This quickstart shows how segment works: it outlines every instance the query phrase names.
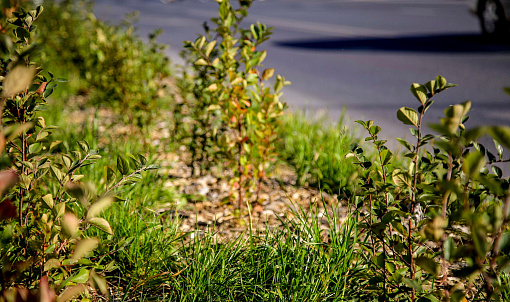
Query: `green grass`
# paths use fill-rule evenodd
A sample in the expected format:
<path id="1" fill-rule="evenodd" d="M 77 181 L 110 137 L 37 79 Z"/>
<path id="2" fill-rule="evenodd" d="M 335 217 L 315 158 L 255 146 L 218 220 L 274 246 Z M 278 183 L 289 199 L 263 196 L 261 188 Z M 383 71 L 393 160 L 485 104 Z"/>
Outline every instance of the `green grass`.
<path id="1" fill-rule="evenodd" d="M 183 260 L 178 262 L 177 270 L 181 273 L 171 280 L 172 293 L 168 296 L 169 301 L 345 301 L 353 294 L 351 287 L 358 266 L 353 252 L 357 234 L 354 220 L 348 219 L 341 224 L 337 215 L 327 216 L 329 228 L 329 243 L 322 240 L 327 231 L 321 230 L 320 219 L 316 214 L 299 212 L 296 220 L 284 222 L 282 229 L 267 232 L 262 236 L 244 240 L 240 238 L 227 243 L 218 243 L 209 234 L 181 246 L 179 250 L 179 256 Z"/>
<path id="2" fill-rule="evenodd" d="M 306 183 L 310 185 L 320 187 L 330 193 L 339 193 L 340 190 L 348 185 L 348 181 L 351 175 L 357 170 L 350 160 L 345 159 L 345 155 L 350 151 L 351 144 L 358 141 L 350 130 L 343 125 L 343 118 L 340 118 L 337 124 L 333 125 L 325 118 L 314 121 L 302 114 L 290 114 L 285 116 L 279 135 L 282 139 L 280 147 L 280 154 L 281 158 L 290 164 L 294 169 L 297 174 L 297 184 L 302 185 Z"/>

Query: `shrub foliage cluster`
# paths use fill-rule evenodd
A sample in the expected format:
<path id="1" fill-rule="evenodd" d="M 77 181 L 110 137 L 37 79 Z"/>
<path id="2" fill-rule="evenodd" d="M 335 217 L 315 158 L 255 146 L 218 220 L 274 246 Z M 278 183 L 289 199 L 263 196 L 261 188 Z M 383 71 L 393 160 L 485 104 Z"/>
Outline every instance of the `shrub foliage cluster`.
<path id="1" fill-rule="evenodd" d="M 184 55 L 189 62 L 190 68 L 184 75 L 180 86 L 184 101 L 178 108 L 178 116 L 186 115 L 192 123 L 180 124 L 179 130 L 188 134 L 189 141 L 188 146 L 191 153 L 191 166 L 200 172 L 219 160 L 225 158 L 230 161 L 230 167 L 235 173 L 232 183 L 233 187 L 239 189 L 236 193 L 240 208 L 243 203 L 243 194 L 250 194 L 252 190 L 242 190 L 257 187 L 254 201 L 258 201 L 261 182 L 277 158 L 276 145 L 278 139 L 277 130 L 281 123 L 281 117 L 286 106 L 280 99 L 283 87 L 291 83 L 278 74 L 273 87 L 268 86 L 268 82 L 274 75 L 274 69 L 270 68 L 262 69 L 267 52 L 261 49 L 261 44 L 269 38 L 272 30 L 261 23 L 253 24 L 248 29 L 239 27 L 246 15 L 252 1 L 240 1 L 237 9 L 227 1 L 219 1 L 219 18 L 213 18 L 214 29 L 205 24 L 205 33 L 193 42 L 189 41 L 184 42 Z"/>
<path id="2" fill-rule="evenodd" d="M 329 192 L 342 192 L 355 212 L 342 224 L 334 209 L 320 215 L 295 212 L 296 220 L 283 223 L 283 230 L 259 239 L 250 233 L 249 243 L 239 239 L 223 245 L 208 237 L 178 235 L 178 225 L 166 229 L 163 219 L 153 212 L 150 220 L 143 213 L 154 196 L 153 182 L 138 191 L 142 202 L 132 203 L 114 195 L 121 187 L 130 191 L 147 170 L 157 169 L 142 154 L 122 154 L 98 170 L 94 167 L 106 160 L 86 142 L 54 138 L 58 127 L 47 124 L 41 113 L 51 107 L 47 101 L 59 83 L 66 81 L 45 70 L 39 62 L 59 57 L 67 68 L 79 75 L 81 87 L 93 104 L 108 107 L 119 117 L 140 127 L 149 127 L 167 88 L 170 66 L 161 46 L 155 42 L 156 32 L 147 45 L 135 34 L 133 26 L 109 26 L 88 13 L 89 1 L 45 1 L 47 10 L 24 1 L 4 1 L 0 24 L 0 268 L 0 301 L 66 301 L 76 297 L 89 298 L 91 290 L 107 295 L 107 278 L 116 269 L 119 284 L 125 286 L 124 300 L 130 292 L 156 282 L 167 296 L 181 301 L 223 299 L 248 301 L 261 300 L 462 301 L 466 299 L 502 301 L 509 298 L 510 230 L 510 179 L 504 177 L 501 165 L 510 162 L 502 148 L 510 148 L 510 126 L 482 126 L 471 129 L 465 127 L 471 107 L 470 101 L 448 107 L 439 123 L 430 127 L 438 134 L 428 134 L 422 120 L 436 95 L 455 86 L 441 76 L 424 84 L 412 84 L 411 91 L 417 102 L 417 108 L 401 107 L 396 118 L 411 128 L 412 140 L 397 139 L 404 146 L 403 160 L 393 153 L 379 137 L 381 128 L 372 121 L 357 121 L 366 131 L 370 151 L 360 142 L 352 145 L 348 154 L 344 147 L 354 140 L 339 127 L 330 129 L 296 119 L 284 120 L 283 87 L 291 83 L 262 64 L 267 55 L 261 44 L 269 39 L 272 29 L 260 23 L 242 27 L 252 1 L 240 0 L 236 5 L 227 0 L 218 0 L 218 15 L 195 41 L 184 41 L 185 70 L 177 83 L 180 101 L 165 108 L 173 108 L 175 138 L 188 149 L 193 174 L 205 174 L 213 166 L 231 171 L 232 199 L 238 208 L 258 202 L 262 182 L 267 178 L 281 156 L 295 168 L 300 186 L 307 181 L 323 185 Z M 478 140 L 485 135 L 494 139 L 494 146 L 483 146 Z M 321 228 L 326 220 L 329 230 Z"/>
<path id="3" fill-rule="evenodd" d="M 426 134 L 423 122 L 423 117 L 432 104 L 434 96 L 456 85 L 447 83 L 446 78 L 439 77 L 422 85 L 414 83 L 410 90 L 419 103 L 417 110 L 403 106 L 397 111 L 397 119 L 409 126 L 415 141 L 398 140 L 406 150 L 404 157 L 408 159 L 408 165 L 395 165 L 393 153 L 385 146 L 386 141 L 378 138 L 381 128 L 372 121 L 358 121 L 368 133 L 365 140 L 371 142 L 376 150 L 376 158 L 368 158 L 361 146 L 354 145 L 349 155 L 361 168 L 359 186 L 351 199 L 358 208 L 365 207 L 368 211 L 359 227 L 365 231 L 364 255 L 367 259 L 366 289 L 384 300 L 438 301 L 442 299 L 461 301 L 469 294 L 470 299 L 481 300 L 500 299 L 500 292 L 508 290 L 508 283 L 500 278 L 507 271 L 510 258 L 507 254 L 509 241 L 510 200 L 509 179 L 504 179 L 502 170 L 496 164 L 510 161 L 504 157 L 502 146 L 510 147 L 510 126 L 483 126 L 467 130 L 465 126 L 471 106 L 471 101 L 448 107 L 440 124 L 430 125 L 439 135 Z M 494 139 L 496 154 L 476 140 L 487 133 Z"/>

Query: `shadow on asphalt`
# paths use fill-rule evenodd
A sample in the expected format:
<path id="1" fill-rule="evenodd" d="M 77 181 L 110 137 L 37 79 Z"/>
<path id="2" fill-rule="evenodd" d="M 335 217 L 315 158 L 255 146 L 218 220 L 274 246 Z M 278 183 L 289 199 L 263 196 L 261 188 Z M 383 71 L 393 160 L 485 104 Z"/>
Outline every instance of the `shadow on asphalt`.
<path id="1" fill-rule="evenodd" d="M 418 52 L 443 53 L 449 53 L 510 52 L 510 39 L 503 41 L 496 41 L 488 39 L 477 33 L 469 33 L 465 34 L 454 34 L 422 35 L 391 37 L 357 38 L 338 38 L 326 39 L 272 42 L 278 46 L 317 50 L 372 51 Z"/>

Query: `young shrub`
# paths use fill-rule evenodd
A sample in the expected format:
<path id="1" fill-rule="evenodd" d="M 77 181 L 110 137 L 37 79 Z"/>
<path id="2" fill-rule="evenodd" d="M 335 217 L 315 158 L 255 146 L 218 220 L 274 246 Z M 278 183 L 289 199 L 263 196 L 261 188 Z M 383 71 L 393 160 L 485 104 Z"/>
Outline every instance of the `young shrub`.
<path id="1" fill-rule="evenodd" d="M 267 54 L 265 50 L 258 50 L 261 44 L 269 38 L 271 30 L 261 23 L 252 24 L 249 29 L 243 29 L 238 26 L 246 16 L 252 1 L 240 1 L 237 9 L 232 6 L 228 0 L 219 1 L 219 18 L 212 18 L 215 28 L 204 26 L 206 34 L 191 42 L 185 42 L 185 54 L 191 66 L 191 74 L 185 74 L 193 83 L 181 86 L 185 102 L 181 108 L 192 118 L 188 130 L 192 156 L 191 165 L 200 171 L 208 167 L 210 159 L 227 158 L 235 174 L 231 184 L 238 189 L 237 195 L 239 208 L 243 203 L 243 194 L 249 194 L 247 188 L 252 188 L 257 185 L 255 201 L 258 201 L 261 181 L 266 175 L 269 168 L 276 158 L 275 144 L 278 139 L 276 131 L 280 124 L 281 116 L 286 105 L 280 101 L 282 88 L 290 83 L 277 74 L 273 89 L 267 86 L 267 81 L 274 77 L 274 69 L 262 69 L 262 64 Z"/>
<path id="2" fill-rule="evenodd" d="M 436 301 L 444 299 L 459 301 L 465 299 L 501 300 L 501 293 L 507 292 L 508 283 L 497 281 L 508 268 L 508 242 L 510 215 L 510 184 L 496 164 L 510 161 L 503 156 L 503 146 L 510 147 L 510 126 L 484 126 L 467 130 L 464 124 L 471 106 L 470 101 L 448 107 L 440 124 L 431 126 L 439 135 L 426 134 L 422 123 L 424 115 L 432 104 L 434 95 L 454 86 L 439 75 L 435 80 L 422 84 L 412 84 L 411 91 L 420 104 L 416 110 L 404 106 L 397 111 L 397 119 L 409 126 L 415 142 L 397 139 L 406 149 L 407 167 L 400 167 L 394 164 L 393 154 L 377 136 L 381 129 L 371 121 L 357 121 L 370 133 L 365 140 L 373 143 L 378 155 L 377 160 L 369 160 L 360 146 L 355 145 L 349 155 L 363 170 L 360 175 L 359 187 L 352 200 L 360 210 L 364 206 L 368 213 L 360 224 L 366 235 L 363 248 L 368 254 L 366 261 L 369 267 L 366 277 L 367 287 L 378 301 L 385 300 Z M 489 134 L 494 138 L 496 154 L 475 141 L 484 134 Z"/>
<path id="3" fill-rule="evenodd" d="M 89 285 L 105 293 L 106 281 L 98 274 L 104 267 L 89 258 L 99 243 L 99 239 L 85 236 L 86 229 L 95 228 L 112 235 L 110 224 L 98 215 L 116 200 L 113 196 L 107 194 L 117 187 L 138 180 L 141 172 L 155 167 L 146 165 L 145 159 L 140 156 L 129 161 L 119 156 L 116 172 L 109 168 L 107 175 L 122 174 L 119 181 L 106 182 L 106 194 L 98 197 L 93 188 L 81 181 L 86 177 L 79 174 L 82 168 L 92 164 L 101 157 L 96 151 L 90 149 L 86 142 L 77 142 L 76 146 L 70 146 L 70 142 L 54 141 L 51 135 L 56 127 L 48 125 L 38 113 L 46 107 L 46 99 L 57 85 L 51 72 L 45 73 L 30 60 L 34 47 L 32 43 L 36 29 L 34 22 L 44 9 L 40 6 L 28 12 L 21 8 L 13 12 L 8 27 L 12 35 L 1 34 L 0 78 L 2 83 L 1 96 L 1 113 L 0 152 L 4 152 L 0 164 L 0 192 L 2 196 L 0 222 L 0 255 L 2 259 L 0 284 L 5 299 L 10 300 L 9 289 L 19 287 L 18 293 L 39 287 L 51 301 L 50 287 L 54 287 L 59 296 L 59 300 L 66 301 L 89 290 Z"/>
<path id="4" fill-rule="evenodd" d="M 125 24 L 116 26 L 109 25 L 96 18 L 92 11 L 93 5 L 90 1 L 76 0 L 55 1 L 51 0 L 44 2 L 48 13 L 42 18 L 41 23 L 42 34 L 41 38 L 44 44 L 44 54 L 49 62 L 55 62 L 77 72 L 85 86 L 81 87 L 81 91 L 90 95 L 90 101 L 94 106 L 112 109 L 123 122 L 142 130 L 154 119 L 164 102 L 164 98 L 170 98 L 167 85 L 167 78 L 171 75 L 170 62 L 164 52 L 165 46 L 157 43 L 156 38 L 160 32 L 156 31 L 150 35 L 148 43 L 142 40 L 136 33 L 133 23 L 136 15 L 129 15 Z"/>

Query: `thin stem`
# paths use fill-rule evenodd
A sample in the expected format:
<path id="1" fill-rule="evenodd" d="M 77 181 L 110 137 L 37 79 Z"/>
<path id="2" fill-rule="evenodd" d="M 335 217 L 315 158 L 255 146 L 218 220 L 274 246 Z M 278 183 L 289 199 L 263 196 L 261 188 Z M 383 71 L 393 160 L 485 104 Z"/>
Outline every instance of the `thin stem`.
<path id="1" fill-rule="evenodd" d="M 499 228 L 496 234 L 497 234 L 493 244 L 492 251 L 492 258 L 490 262 L 491 269 L 494 270 L 496 263 L 497 257 L 499 253 L 499 248 L 502 235 L 503 226 L 505 226 L 509 220 L 509 218 L 507 215 L 508 211 L 510 208 L 510 192 L 508 192 L 505 198 L 503 209 L 503 213 L 504 217 L 503 222 Z"/>
<path id="2" fill-rule="evenodd" d="M 421 109 L 419 119 L 417 127 L 417 143 L 415 149 L 415 154 L 413 162 L 414 168 L 413 184 L 412 191 L 412 195 L 411 214 L 409 218 L 408 248 L 408 250 L 410 261 L 410 269 L 411 279 L 413 280 L 415 276 L 415 269 L 413 255 L 412 228 L 413 230 L 412 221 L 412 214 L 414 213 L 414 209 L 416 201 L 418 170 L 418 162 L 420 147 L 422 141 L 421 134 L 422 122 L 424 114 L 424 109 Z M 412 292 L 412 301 L 415 301 L 415 290 L 413 287 Z M 425 104 L 431 99 L 429 98 Z"/>
<path id="3" fill-rule="evenodd" d="M 243 169 L 241 161 L 243 148 L 242 147 L 242 127 L 241 120 L 239 117 L 238 122 L 239 139 L 238 148 L 238 165 L 239 181 L 238 185 L 239 185 L 238 191 L 239 191 L 238 205 L 240 210 L 242 207 L 243 200 L 242 189 L 242 181 Z"/>
<path id="4" fill-rule="evenodd" d="M 128 175 L 123 176 L 122 179 L 113 186 L 107 189 L 105 193 L 103 194 L 105 195 L 112 191 L 114 189 L 120 186 L 123 181 L 128 178 L 136 174 L 141 172 L 146 171 L 146 167 L 139 169 L 135 171 Z"/>
<path id="5" fill-rule="evenodd" d="M 444 194 L 442 204 L 442 217 L 446 222 L 447 214 L 448 199 L 450 195 L 450 191 L 449 190 Z M 443 256 L 442 263 L 442 282 L 441 280 L 442 285 L 446 285 L 447 283 L 447 271 L 448 267 L 446 259 Z M 451 180 L 453 168 L 453 159 L 451 154 L 448 154 L 448 169 L 447 173 L 446 180 L 449 181 Z M 442 241 L 445 242 L 447 238 L 446 237 L 446 233 L 443 233 L 443 236 Z M 448 289 L 447 291 L 445 287 L 445 295 L 448 296 L 449 294 Z"/>

